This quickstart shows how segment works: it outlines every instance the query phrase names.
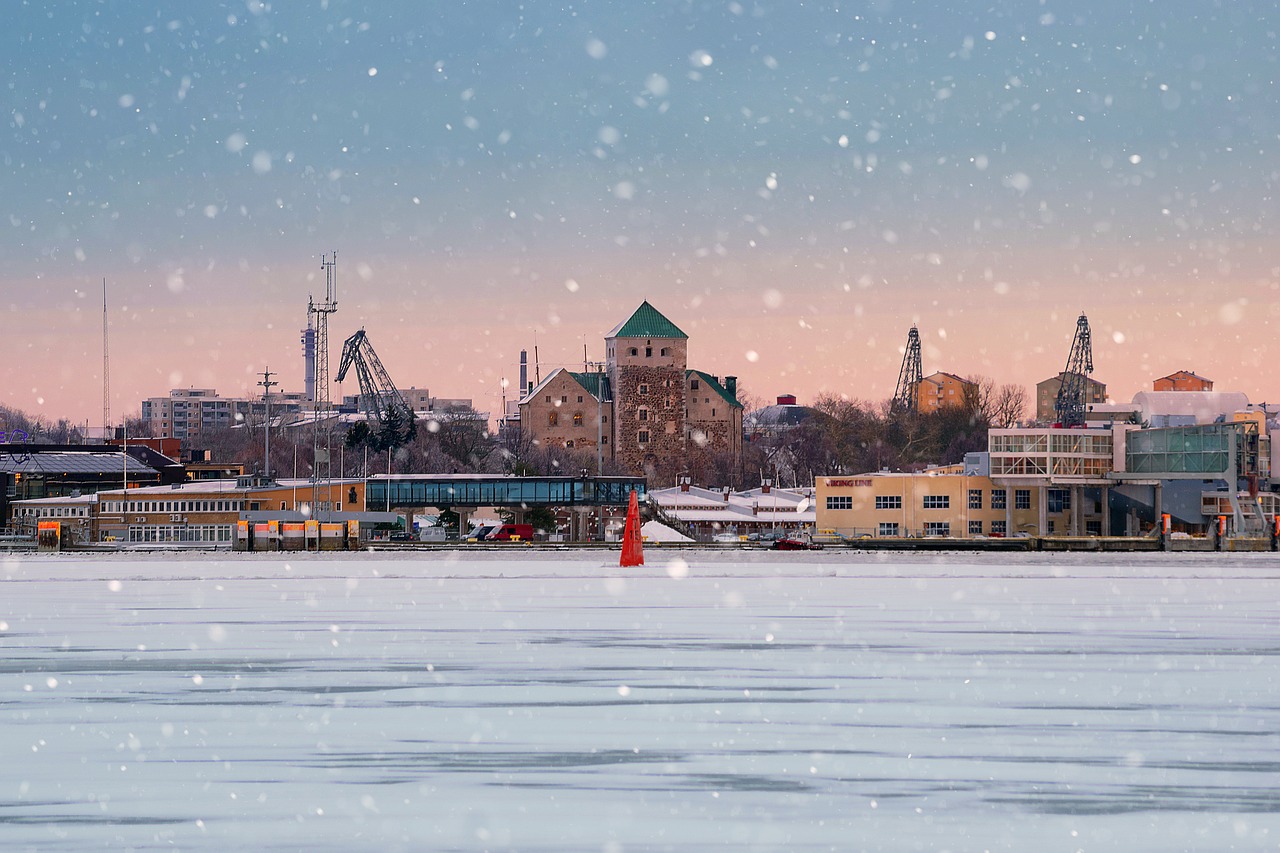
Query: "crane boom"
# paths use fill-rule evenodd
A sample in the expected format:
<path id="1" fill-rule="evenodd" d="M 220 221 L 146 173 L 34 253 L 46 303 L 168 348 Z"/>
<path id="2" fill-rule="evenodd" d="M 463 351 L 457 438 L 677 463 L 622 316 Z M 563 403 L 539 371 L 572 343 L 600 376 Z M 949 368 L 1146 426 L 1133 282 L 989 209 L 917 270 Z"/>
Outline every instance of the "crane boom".
<path id="1" fill-rule="evenodd" d="M 1082 312 L 1077 321 L 1077 326 L 1072 346 L 1055 403 L 1055 411 L 1061 426 L 1070 428 L 1084 426 L 1086 419 L 1089 374 L 1093 371 L 1091 332 L 1086 315 Z"/>
<path id="2" fill-rule="evenodd" d="M 345 341 L 336 381 L 343 381 L 351 368 L 355 367 L 360 389 L 361 407 L 376 420 L 379 442 L 388 447 L 400 446 L 411 440 L 416 432 L 414 413 L 394 384 L 369 341 L 365 332 L 362 328 Z"/>
<path id="3" fill-rule="evenodd" d="M 893 407 L 901 411 L 914 412 L 917 408 L 919 387 L 923 377 L 920 339 L 917 327 L 913 325 L 910 330 L 893 401 Z"/>

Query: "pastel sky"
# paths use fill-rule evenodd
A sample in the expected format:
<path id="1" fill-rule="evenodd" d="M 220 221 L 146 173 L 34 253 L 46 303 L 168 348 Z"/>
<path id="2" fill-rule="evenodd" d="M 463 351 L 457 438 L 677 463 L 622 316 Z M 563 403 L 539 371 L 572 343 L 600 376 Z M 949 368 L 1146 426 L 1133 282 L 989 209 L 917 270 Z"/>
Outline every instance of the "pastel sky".
<path id="1" fill-rule="evenodd" d="M 499 410 L 504 376 L 515 386 L 519 349 L 537 346 L 543 372 L 603 356 L 602 335 L 646 298 L 690 334 L 691 367 L 731 375 L 755 398 L 833 393 L 874 400 L 892 395 L 908 329 L 918 323 L 925 345 L 924 368 L 1030 385 L 1063 369 L 1079 312 L 1093 322 L 1096 375 L 1122 401 L 1172 370 L 1192 369 L 1230 390 L 1277 402 L 1277 181 L 1280 177 L 1277 6 L 1263 0 L 1150 2 L 698 2 L 686 0 L 274 2 L 31 2 L 6 7 L 7 123 L 0 139 L 1 400 L 18 408 L 96 425 L 102 421 L 102 279 L 109 284 L 111 420 L 138 412 L 140 399 L 190 385 L 245 395 L 268 366 L 290 391 L 304 385 L 300 339 L 309 294 L 323 292 L 320 254 L 338 250 L 339 308 L 330 325 L 333 371 L 343 339 L 362 326 L 396 382 Z"/>

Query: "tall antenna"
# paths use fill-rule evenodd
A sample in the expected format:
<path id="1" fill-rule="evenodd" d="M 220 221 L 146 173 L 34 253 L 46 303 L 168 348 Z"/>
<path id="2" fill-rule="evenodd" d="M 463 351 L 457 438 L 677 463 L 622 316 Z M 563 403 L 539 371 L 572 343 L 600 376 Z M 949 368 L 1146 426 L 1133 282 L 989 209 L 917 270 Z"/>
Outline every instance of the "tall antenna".
<path id="1" fill-rule="evenodd" d="M 325 483 L 326 502 L 330 492 L 332 431 L 329 418 L 332 408 L 330 399 L 329 344 L 328 317 L 337 311 L 336 249 L 328 259 L 322 254 L 321 266 L 326 276 L 325 301 L 318 305 L 309 298 L 308 313 L 308 326 L 315 318 L 315 392 L 313 398 L 313 484 L 312 507 L 313 517 L 319 505 L 321 481 Z M 322 416 L 325 423 L 321 427 Z"/>
<path id="2" fill-rule="evenodd" d="M 109 358 L 108 335 L 107 290 L 107 283 L 104 276 L 103 281 L 103 392 L 103 441 L 110 439 L 109 400 Z"/>

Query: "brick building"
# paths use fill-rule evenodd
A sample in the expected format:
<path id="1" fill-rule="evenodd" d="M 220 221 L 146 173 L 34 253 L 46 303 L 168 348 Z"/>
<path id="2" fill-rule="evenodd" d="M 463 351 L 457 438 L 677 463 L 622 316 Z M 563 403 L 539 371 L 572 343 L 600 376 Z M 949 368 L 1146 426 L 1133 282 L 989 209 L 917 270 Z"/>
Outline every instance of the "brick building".
<path id="1" fill-rule="evenodd" d="M 1213 381 L 1199 376 L 1192 371 L 1181 370 L 1167 376 L 1159 378 L 1153 381 L 1153 391 L 1193 391 L 1198 392 L 1203 391 L 1207 392 L 1213 390 Z"/>
<path id="2" fill-rule="evenodd" d="M 917 386 L 917 411 L 922 414 L 929 414 L 945 408 L 962 407 L 975 400 L 978 389 L 977 384 L 946 372 L 936 372 L 921 379 Z"/>
<path id="3" fill-rule="evenodd" d="M 646 301 L 632 315 L 605 335 L 606 358 L 603 371 L 578 373 L 559 368 L 519 401 L 521 431 L 537 442 L 571 448 L 595 450 L 598 444 L 604 457 L 635 473 L 655 469 L 660 462 L 685 461 L 694 453 L 730 454 L 736 463 L 741 460 L 743 407 L 736 397 L 736 376 L 720 377 L 687 367 L 688 336 Z"/>
<path id="4" fill-rule="evenodd" d="M 1063 379 L 1066 374 L 1064 372 L 1036 384 L 1036 419 L 1043 422 L 1055 421 L 1057 416 L 1055 407 L 1058 394 L 1063 383 Z M 1086 376 L 1086 406 L 1094 404 L 1105 403 L 1107 399 L 1107 388 L 1106 384 Z"/>

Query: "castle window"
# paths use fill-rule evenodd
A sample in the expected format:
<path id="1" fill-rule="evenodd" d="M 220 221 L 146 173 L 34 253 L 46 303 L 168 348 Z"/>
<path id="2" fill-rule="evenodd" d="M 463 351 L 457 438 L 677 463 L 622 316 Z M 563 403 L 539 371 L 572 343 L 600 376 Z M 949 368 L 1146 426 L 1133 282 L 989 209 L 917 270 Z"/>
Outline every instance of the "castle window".
<path id="1" fill-rule="evenodd" d="M 578 403 L 582 403 L 584 399 L 582 395 L 578 395 L 577 397 L 577 401 Z"/>
<path id="2" fill-rule="evenodd" d="M 558 425 L 558 412 L 553 411 L 548 413 L 548 426 L 554 426 Z"/>
<path id="3" fill-rule="evenodd" d="M 545 402 L 550 403 L 552 402 L 552 399 L 550 395 L 545 396 Z"/>
<path id="4" fill-rule="evenodd" d="M 660 351 L 660 356 L 666 357 L 670 355 L 670 347 L 663 347 Z"/>
<path id="5" fill-rule="evenodd" d="M 648 430 L 640 430 L 638 433 L 638 443 L 642 445 L 647 445 L 650 440 L 650 434 Z"/>
<path id="6" fill-rule="evenodd" d="M 573 425 L 576 427 L 581 427 L 583 424 L 583 414 L 580 412 L 573 414 Z"/>
<path id="7" fill-rule="evenodd" d="M 690 389 L 694 391 L 699 390 L 699 381 L 696 379 L 690 381 Z"/>
<path id="8" fill-rule="evenodd" d="M 649 419 L 649 414 L 648 410 L 644 408 L 640 408 L 637 412 L 637 420 L 643 422 L 647 422 Z"/>
<path id="9" fill-rule="evenodd" d="M 567 442 L 566 440 L 565 446 L 567 449 L 571 449 L 574 447 L 574 443 L 572 440 L 568 440 Z"/>
<path id="10" fill-rule="evenodd" d="M 601 437 L 601 444 L 604 445 L 604 444 L 608 444 L 608 436 L 606 435 Z"/>
<path id="11" fill-rule="evenodd" d="M 639 384 L 637 389 L 639 394 L 647 394 L 649 390 L 649 385 L 646 383 Z"/>
<path id="12" fill-rule="evenodd" d="M 716 417 L 716 410 L 714 407 L 711 411 L 711 415 L 713 418 Z"/>
<path id="13" fill-rule="evenodd" d="M 652 347 L 646 347 L 645 350 L 645 357 L 647 358 L 652 357 Z"/>
<path id="14" fill-rule="evenodd" d="M 638 355 L 638 349 L 634 347 L 628 349 L 628 354 L 633 357 Z"/>

